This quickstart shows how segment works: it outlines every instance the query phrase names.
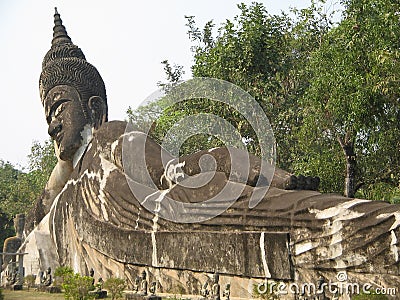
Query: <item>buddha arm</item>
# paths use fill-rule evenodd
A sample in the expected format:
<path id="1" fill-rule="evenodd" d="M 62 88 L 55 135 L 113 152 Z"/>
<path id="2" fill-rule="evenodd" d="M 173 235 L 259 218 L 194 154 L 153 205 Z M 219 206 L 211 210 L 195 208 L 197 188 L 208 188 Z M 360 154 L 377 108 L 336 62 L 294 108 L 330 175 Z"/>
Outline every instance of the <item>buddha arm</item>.
<path id="1" fill-rule="evenodd" d="M 46 214 L 49 210 L 55 198 L 60 192 L 70 177 L 73 170 L 73 167 L 71 162 L 60 160 L 59 159 L 51 174 L 45 188 L 45 192 L 42 201 Z"/>

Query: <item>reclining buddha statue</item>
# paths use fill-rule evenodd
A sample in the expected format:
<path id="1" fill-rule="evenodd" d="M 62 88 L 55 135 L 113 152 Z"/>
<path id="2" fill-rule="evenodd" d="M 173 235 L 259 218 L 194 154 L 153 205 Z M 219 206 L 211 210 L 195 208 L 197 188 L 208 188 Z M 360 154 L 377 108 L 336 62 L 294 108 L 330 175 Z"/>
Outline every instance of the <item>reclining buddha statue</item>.
<path id="1" fill-rule="evenodd" d="M 108 121 L 108 108 L 105 85 L 97 69 L 87 62 L 82 50 L 73 44 L 56 9 L 52 44 L 43 61 L 40 79 L 40 95 L 48 126 L 48 132 L 53 140 L 58 162 L 51 175 L 44 192 L 27 218 L 23 251 L 29 254 L 24 257 L 25 266 L 37 265 L 36 271 L 68 265 L 81 274 L 87 274 L 92 269 L 103 279 L 113 276 L 126 278 L 131 287 L 136 279 L 145 269 L 150 281 L 157 281 L 162 291 L 168 292 L 181 285 L 186 293 L 197 293 L 212 274 L 218 273 L 221 285 L 231 284 L 231 296 L 250 296 L 253 282 L 265 279 L 287 282 L 315 282 L 322 277 L 327 281 L 338 281 L 337 274 L 343 272 L 349 282 L 370 283 L 377 287 L 400 286 L 400 269 L 398 241 L 400 234 L 400 206 L 380 201 L 347 198 L 334 194 L 322 194 L 314 189 L 290 189 L 290 174 L 277 168 L 270 177 L 261 176 L 262 159 L 248 153 L 248 175 L 244 181 L 238 176 L 230 176 L 230 156 L 241 155 L 241 150 L 234 151 L 228 147 L 208 149 L 176 159 L 145 133 L 127 130 L 127 123 L 122 121 Z M 174 177 L 168 175 L 171 165 L 181 171 L 173 173 L 200 183 L 209 172 L 202 172 L 201 161 L 204 156 L 213 158 L 216 168 L 206 183 L 195 188 L 187 187 Z M 226 186 L 230 187 L 214 202 L 227 207 L 216 214 L 201 203 L 218 195 Z M 128 165 L 124 160 L 124 143 L 130 143 L 130 159 Z M 143 174 L 148 175 L 156 189 L 151 188 L 141 180 Z M 190 216 L 180 223 L 173 220 L 186 215 Z M 195 216 L 205 216 L 193 221 L 193 211 L 201 211 Z M 266 193 L 257 194 L 257 190 L 267 186 Z M 159 214 L 161 210 L 167 213 L 166 218 Z M 145 162 L 145 171 L 139 161 Z M 257 197 L 254 206 L 249 203 Z"/>

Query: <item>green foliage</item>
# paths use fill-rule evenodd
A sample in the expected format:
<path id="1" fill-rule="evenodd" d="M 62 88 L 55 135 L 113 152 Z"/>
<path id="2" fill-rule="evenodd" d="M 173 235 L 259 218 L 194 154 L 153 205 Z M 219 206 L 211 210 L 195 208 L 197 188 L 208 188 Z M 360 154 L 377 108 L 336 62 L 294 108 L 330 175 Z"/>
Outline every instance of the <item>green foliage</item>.
<path id="1" fill-rule="evenodd" d="M 183 70 L 183 66 L 182 66 L 175 64 L 173 65 L 175 66 L 171 66 L 168 60 L 165 60 L 161 62 L 164 66 L 164 70 L 167 77 L 167 83 L 159 82 L 156 84 L 164 90 L 168 92 L 170 89 L 174 87 L 181 82 L 183 76 L 185 72 Z"/>
<path id="2" fill-rule="evenodd" d="M 0 211 L 0 248 L 1 252 L 3 250 L 4 240 L 8 237 L 13 236 L 15 235 L 15 231 L 13 225 L 13 220 L 6 214 Z"/>
<path id="3" fill-rule="evenodd" d="M 28 290 L 35 285 L 35 281 L 36 277 L 35 275 L 28 275 L 24 277 L 24 282 L 25 284 L 28 288 Z"/>
<path id="4" fill-rule="evenodd" d="M 252 95 L 260 105 L 270 120 L 277 142 L 277 166 L 292 172 L 321 177 L 321 191 L 343 193 L 348 196 L 354 196 L 400 202 L 400 121 L 399 96 L 400 52 L 398 44 L 400 33 L 398 29 L 400 2 L 392 0 L 341 0 L 344 9 L 341 22 L 334 24 L 332 17 L 336 11 L 327 12 L 324 0 L 313 0 L 309 8 L 292 10 L 292 14 L 270 15 L 262 4 L 239 5 L 240 14 L 217 27 L 211 20 L 201 30 L 196 24 L 194 16 L 186 17 L 189 37 L 193 44 L 192 48 L 194 63 L 192 67 L 193 76 L 218 78 L 234 83 Z M 165 141 L 165 134 L 173 125 L 192 115 L 207 113 L 219 116 L 239 130 L 251 152 L 258 154 L 257 141 L 254 131 L 238 112 L 224 105 L 212 105 L 208 99 L 193 99 L 189 102 L 182 102 L 169 107 L 164 104 L 152 103 L 129 115 L 142 124 L 151 119 L 158 120 L 153 124 L 147 124 L 152 137 L 160 143 Z M 181 145 L 181 155 L 221 145 L 221 140 L 208 134 L 199 134 L 193 136 Z M 158 83 L 167 90 L 181 81 L 182 67 L 163 62 L 169 83 Z M 178 133 L 170 139 L 180 140 Z"/>
<path id="5" fill-rule="evenodd" d="M 48 139 L 42 144 L 35 140 L 31 148 L 31 152 L 28 156 L 29 164 L 28 169 L 29 173 L 32 173 L 32 180 L 37 188 L 35 190 L 35 195 L 39 196 L 45 186 L 49 177 L 57 162 L 57 159 L 54 152 L 54 148 L 52 140 Z"/>
<path id="6" fill-rule="evenodd" d="M 32 146 L 30 155 L 28 156 L 29 160 L 29 165 L 26 173 L 16 169 L 16 168 L 9 163 L 0 162 L 0 210 L 7 214 L 11 220 L 17 213 L 26 213 L 30 208 L 36 199 L 39 197 L 43 190 L 50 174 L 56 163 L 52 142 L 47 140 L 43 145 L 36 141 L 35 141 Z"/>
<path id="7" fill-rule="evenodd" d="M 118 299 L 123 297 L 123 292 L 126 287 L 126 283 L 125 280 L 118 278 L 110 278 L 106 280 L 104 284 L 104 287 L 111 295 L 112 300 Z"/>
<path id="8" fill-rule="evenodd" d="M 2 291 L 3 291 L 1 287 L 0 290 L 0 300 L 4 300 L 4 296 Z"/>
<path id="9" fill-rule="evenodd" d="M 12 226 L 14 215 L 28 212 L 35 200 L 40 196 L 51 173 L 56 163 L 53 147 L 51 141 L 47 141 L 42 144 L 36 141 L 32 144 L 31 153 L 28 157 L 29 161 L 27 172 L 20 171 L 10 163 L 0 160 L 0 246 L 2 247 L 5 238 L 14 234 L 14 231 Z"/>
<path id="10" fill-rule="evenodd" d="M 3 162 L 5 161 L 0 160 L 0 201 L 2 202 L 7 199 L 7 198 L 12 191 L 12 188 L 17 180 L 21 172 L 14 168 L 14 166 L 8 162 Z"/>
<path id="11" fill-rule="evenodd" d="M 55 269 L 54 274 L 55 279 L 53 284 L 57 286 L 62 286 L 67 280 L 67 278 L 72 277 L 74 274 L 74 272 L 72 268 L 68 266 L 60 266 Z"/>
<path id="12" fill-rule="evenodd" d="M 400 189 L 399 187 L 395 187 L 390 183 L 382 182 L 378 182 L 365 188 L 363 187 L 357 192 L 356 196 L 359 198 L 369 199 L 376 200 L 382 200 L 387 202 L 396 203 L 400 203 Z"/>
<path id="13" fill-rule="evenodd" d="M 261 106 L 271 122 L 275 135 L 279 134 L 279 129 L 283 130 L 284 124 L 277 126 L 280 110 L 283 106 L 283 89 L 280 83 L 281 79 L 287 75 L 290 63 L 287 56 L 288 44 L 287 36 L 290 26 L 290 19 L 284 15 L 270 15 L 262 4 L 256 3 L 249 6 L 242 4 L 238 6 L 240 13 L 232 20 L 228 20 L 218 28 L 218 35 L 213 38 L 212 31 L 214 24 L 208 22 L 201 33 L 196 26 L 193 17 L 188 17 L 189 35 L 195 44 L 192 48 L 195 62 L 192 68 L 193 75 L 199 77 L 208 77 L 222 79 L 233 83 L 251 94 Z M 226 119 L 236 128 L 248 143 L 248 149 L 255 154 L 259 154 L 258 141 L 253 128 L 248 123 L 241 115 L 240 111 L 235 111 L 226 107 L 214 104 L 210 112 Z M 201 107 L 187 106 L 187 110 L 194 114 L 200 112 Z M 278 153 L 278 159 L 284 156 Z M 203 106 L 207 107 L 207 102 Z"/>
<path id="14" fill-rule="evenodd" d="M 93 290 L 94 288 L 92 284 L 93 278 L 88 276 L 82 276 L 77 273 L 70 276 L 67 276 L 63 279 L 65 280 L 61 287 L 64 289 L 64 295 L 66 300 L 72 299 L 73 300 L 84 300 L 93 299 L 96 295 L 89 295 L 89 291 Z"/>
<path id="15" fill-rule="evenodd" d="M 311 55 L 308 69 L 310 84 L 301 100 L 303 123 L 300 130 L 299 145 L 305 153 L 309 148 L 322 154 L 303 157 L 297 166 L 301 170 L 319 175 L 318 171 L 331 166 L 330 161 L 336 161 L 341 170 L 333 169 L 326 171 L 336 175 L 329 178 L 328 189 L 343 181 L 344 174 L 354 181 L 352 191 L 348 191 L 350 196 L 362 187 L 370 195 L 379 194 L 380 183 L 385 183 L 392 189 L 399 186 L 399 165 L 400 160 L 399 145 L 400 135 L 399 124 L 400 112 L 398 104 L 399 94 L 398 83 L 400 70 L 398 41 L 400 37 L 396 12 L 400 10 L 400 5 L 397 1 L 389 0 L 374 1 L 370 0 L 354 1 L 343 1 L 346 8 L 343 21 L 326 35 L 319 48 Z M 355 171 L 351 175 L 345 165 L 353 161 Z M 337 156 L 338 152 L 343 156 L 340 160 Z"/>
<path id="16" fill-rule="evenodd" d="M 305 175 L 319 176 L 321 180 L 320 187 L 320 192 L 332 192 L 341 193 L 343 190 L 343 180 L 342 180 L 344 171 L 343 168 L 344 160 L 341 149 L 337 143 L 326 136 L 317 136 L 317 134 L 311 135 L 304 135 L 302 139 L 299 140 L 299 147 L 304 147 L 305 142 L 310 147 L 303 148 L 304 154 L 298 157 L 293 167 L 294 171 Z"/>
<path id="17" fill-rule="evenodd" d="M 20 172 L 16 169 L 9 163 L 5 163 L 4 161 L 0 160 L 0 246 L 0 250 L 3 250 L 3 245 L 6 238 L 14 235 L 15 233 L 13 226 L 13 216 L 9 211 L 6 206 L 7 200 L 9 196 L 12 192 L 15 184 L 19 176 Z"/>
<path id="18" fill-rule="evenodd" d="M 332 25 L 320 6 L 314 4 L 308 9 L 293 12 L 297 19 L 292 19 L 287 15 L 270 15 L 261 3 L 254 3 L 249 6 L 242 4 L 238 6 L 240 13 L 235 17 L 219 26 L 216 37 L 213 33 L 215 26 L 212 21 L 207 22 L 202 31 L 197 27 L 194 16 L 187 16 L 188 35 L 193 44 L 191 49 L 194 57 L 192 72 L 194 77 L 208 77 L 226 80 L 235 84 L 251 94 L 261 106 L 271 122 L 278 145 L 278 166 L 293 171 L 293 162 L 300 156 L 298 152 L 296 131 L 301 121 L 300 108 L 297 104 L 299 96 L 303 93 L 309 82 L 304 68 L 312 50 L 319 46 L 322 37 Z M 172 106 L 159 116 L 149 134 L 159 142 L 164 142 L 163 136 L 174 125 L 188 116 L 206 113 L 221 117 L 238 130 L 250 152 L 260 154 L 258 141 L 254 130 L 242 115 L 240 110 L 235 110 L 227 105 L 213 102 L 207 99 L 192 99 Z M 201 134 L 190 137 L 181 147 L 181 154 L 188 154 L 198 150 L 221 146 L 221 139 L 208 134 Z M 163 61 L 164 67 L 169 83 L 158 84 L 168 88 L 180 82 L 183 68 L 176 65 L 172 67 L 167 61 Z M 154 112 L 154 107 L 142 108 L 142 113 Z M 204 132 L 211 123 L 204 122 Z M 236 142 L 240 142 L 235 135 Z"/>

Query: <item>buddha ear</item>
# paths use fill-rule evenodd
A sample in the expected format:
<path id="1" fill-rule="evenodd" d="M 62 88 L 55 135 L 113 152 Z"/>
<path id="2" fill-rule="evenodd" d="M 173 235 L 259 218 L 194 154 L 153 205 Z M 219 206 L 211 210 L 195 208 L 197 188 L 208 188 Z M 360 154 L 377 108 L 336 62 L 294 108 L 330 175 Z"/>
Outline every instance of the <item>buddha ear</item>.
<path id="1" fill-rule="evenodd" d="M 93 124 L 94 128 L 97 129 L 101 126 L 102 123 L 106 122 L 107 109 L 105 101 L 100 97 L 98 96 L 91 96 L 88 102 L 88 107 L 90 111 Z"/>

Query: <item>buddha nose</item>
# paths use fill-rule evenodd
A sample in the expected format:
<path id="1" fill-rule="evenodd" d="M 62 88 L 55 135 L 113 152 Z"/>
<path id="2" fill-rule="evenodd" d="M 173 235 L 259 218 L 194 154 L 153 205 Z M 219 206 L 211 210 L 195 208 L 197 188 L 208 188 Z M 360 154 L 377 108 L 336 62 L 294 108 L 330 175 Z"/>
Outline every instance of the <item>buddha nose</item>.
<path id="1" fill-rule="evenodd" d="M 48 134 L 54 139 L 59 132 L 60 132 L 61 128 L 61 123 L 57 120 L 55 120 L 51 122 L 48 128 Z"/>

